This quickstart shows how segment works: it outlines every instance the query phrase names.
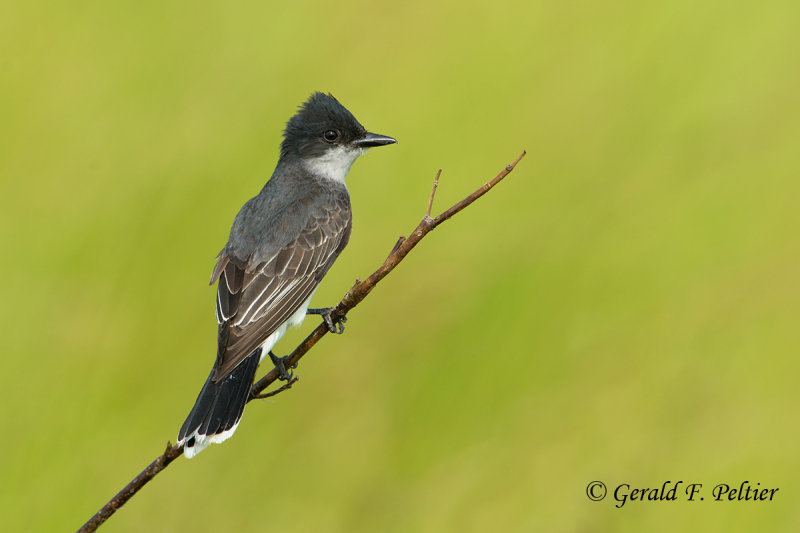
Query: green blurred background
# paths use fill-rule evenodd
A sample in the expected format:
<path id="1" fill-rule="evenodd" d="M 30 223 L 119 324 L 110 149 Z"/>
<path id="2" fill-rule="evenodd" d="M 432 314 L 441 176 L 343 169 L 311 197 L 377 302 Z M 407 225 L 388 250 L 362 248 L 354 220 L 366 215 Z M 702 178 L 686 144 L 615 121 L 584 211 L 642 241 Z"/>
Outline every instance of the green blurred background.
<path id="1" fill-rule="evenodd" d="M 174 439 L 215 357 L 214 291 L 205 284 L 239 206 L 258 191 L 274 167 L 283 124 L 313 90 L 331 91 L 371 130 L 397 137 L 400 144 L 371 152 L 355 165 L 348 178 L 355 214 L 353 239 L 317 294 L 315 305 L 329 305 L 382 261 L 400 233 L 410 232 L 423 214 L 435 170 L 444 167 L 435 209 L 440 211 L 476 188 L 527 148 L 528 156 L 500 187 L 429 236 L 351 315 L 345 336 L 326 338 L 300 366 L 298 386 L 270 402 L 250 405 L 235 437 L 190 461 L 180 458 L 114 516 L 100 531 L 262 531 L 317 532 L 800 530 L 798 429 L 800 321 L 800 180 L 800 43 L 797 2 L 423 2 L 219 3 L 119 1 L 5 4 L 0 22 L 0 217 L 3 345 L 0 528 L 4 531 L 68 531 L 76 529 Z M 584 491 L 593 480 L 651 488 L 668 480 L 704 483 L 705 502 L 590 502 Z M 773 502 L 713 502 L 711 487 L 745 480 L 780 489 Z M 315 324 L 316 319 L 278 345 L 285 354 Z"/>

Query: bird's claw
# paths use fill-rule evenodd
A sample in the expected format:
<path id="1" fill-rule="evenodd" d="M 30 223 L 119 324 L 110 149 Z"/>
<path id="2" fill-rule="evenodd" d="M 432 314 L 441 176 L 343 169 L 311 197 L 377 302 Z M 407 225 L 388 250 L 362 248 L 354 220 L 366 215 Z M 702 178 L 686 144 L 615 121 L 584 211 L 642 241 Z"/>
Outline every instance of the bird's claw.
<path id="1" fill-rule="evenodd" d="M 294 375 L 290 369 L 288 372 L 285 364 L 289 356 L 279 357 L 275 355 L 271 350 L 268 354 L 273 364 L 278 371 L 278 378 L 283 381 L 288 381 L 292 379 Z M 292 369 L 297 367 L 296 363 L 290 367 Z"/>
<path id="2" fill-rule="evenodd" d="M 331 333 L 342 334 L 344 330 L 344 325 L 347 321 L 346 316 L 338 317 L 336 321 L 332 320 L 332 315 L 335 310 L 335 307 L 328 307 L 330 308 L 308 309 L 307 314 L 317 314 L 322 317 L 328 328 Z"/>

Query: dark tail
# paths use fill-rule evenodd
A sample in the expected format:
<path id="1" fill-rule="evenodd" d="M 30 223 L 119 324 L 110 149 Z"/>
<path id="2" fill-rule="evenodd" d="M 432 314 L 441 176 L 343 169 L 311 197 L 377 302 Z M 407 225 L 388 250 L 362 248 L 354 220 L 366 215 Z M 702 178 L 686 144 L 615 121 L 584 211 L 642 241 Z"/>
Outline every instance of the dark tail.
<path id="1" fill-rule="evenodd" d="M 212 381 L 213 369 L 203 387 L 189 415 L 180 430 L 177 444 L 184 444 L 184 453 L 190 459 L 211 443 L 220 443 L 232 436 L 241 418 L 260 360 L 260 350 L 256 350 L 236 367 L 229 375 L 217 382 Z"/>

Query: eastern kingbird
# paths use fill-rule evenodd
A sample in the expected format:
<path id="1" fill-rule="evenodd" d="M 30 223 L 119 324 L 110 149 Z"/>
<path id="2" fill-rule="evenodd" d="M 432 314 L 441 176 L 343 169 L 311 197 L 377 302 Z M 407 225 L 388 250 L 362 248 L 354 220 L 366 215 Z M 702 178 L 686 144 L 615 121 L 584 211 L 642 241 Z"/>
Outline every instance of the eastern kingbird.
<path id="1" fill-rule="evenodd" d="M 315 92 L 287 123 L 276 169 L 260 193 L 245 204 L 235 218 L 228 242 L 218 256 L 210 284 L 218 282 L 216 308 L 218 327 L 218 344 L 216 362 L 191 411 L 179 432 L 178 443 L 184 445 L 184 454 L 190 459 L 211 443 L 223 442 L 233 434 L 240 420 L 260 361 L 268 355 L 280 369 L 282 378 L 288 377 L 281 360 L 270 352 L 289 327 L 301 324 L 307 313 L 322 314 L 331 330 L 341 332 L 341 325 L 331 323 L 330 309 L 309 310 L 310 301 L 318 285 L 348 242 L 351 231 L 351 208 L 345 177 L 354 161 L 369 148 L 398 142 L 393 138 L 368 132 L 332 95 Z"/>

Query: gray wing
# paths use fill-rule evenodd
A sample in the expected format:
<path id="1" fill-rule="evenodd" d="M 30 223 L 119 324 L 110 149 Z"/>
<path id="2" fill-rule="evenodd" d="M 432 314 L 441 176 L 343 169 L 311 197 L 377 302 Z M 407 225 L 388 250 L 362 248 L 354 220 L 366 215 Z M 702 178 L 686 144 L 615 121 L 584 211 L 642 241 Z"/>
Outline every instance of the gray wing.
<path id="1" fill-rule="evenodd" d="M 266 261 L 256 264 L 231 257 L 222 251 L 212 277 L 212 283 L 218 278 L 217 304 L 218 334 L 218 352 L 213 381 L 217 381 L 225 377 L 301 307 L 311 295 L 349 240 L 351 228 L 350 206 L 339 203 L 334 207 L 315 209 L 304 228 L 294 241 L 281 249 Z"/>

